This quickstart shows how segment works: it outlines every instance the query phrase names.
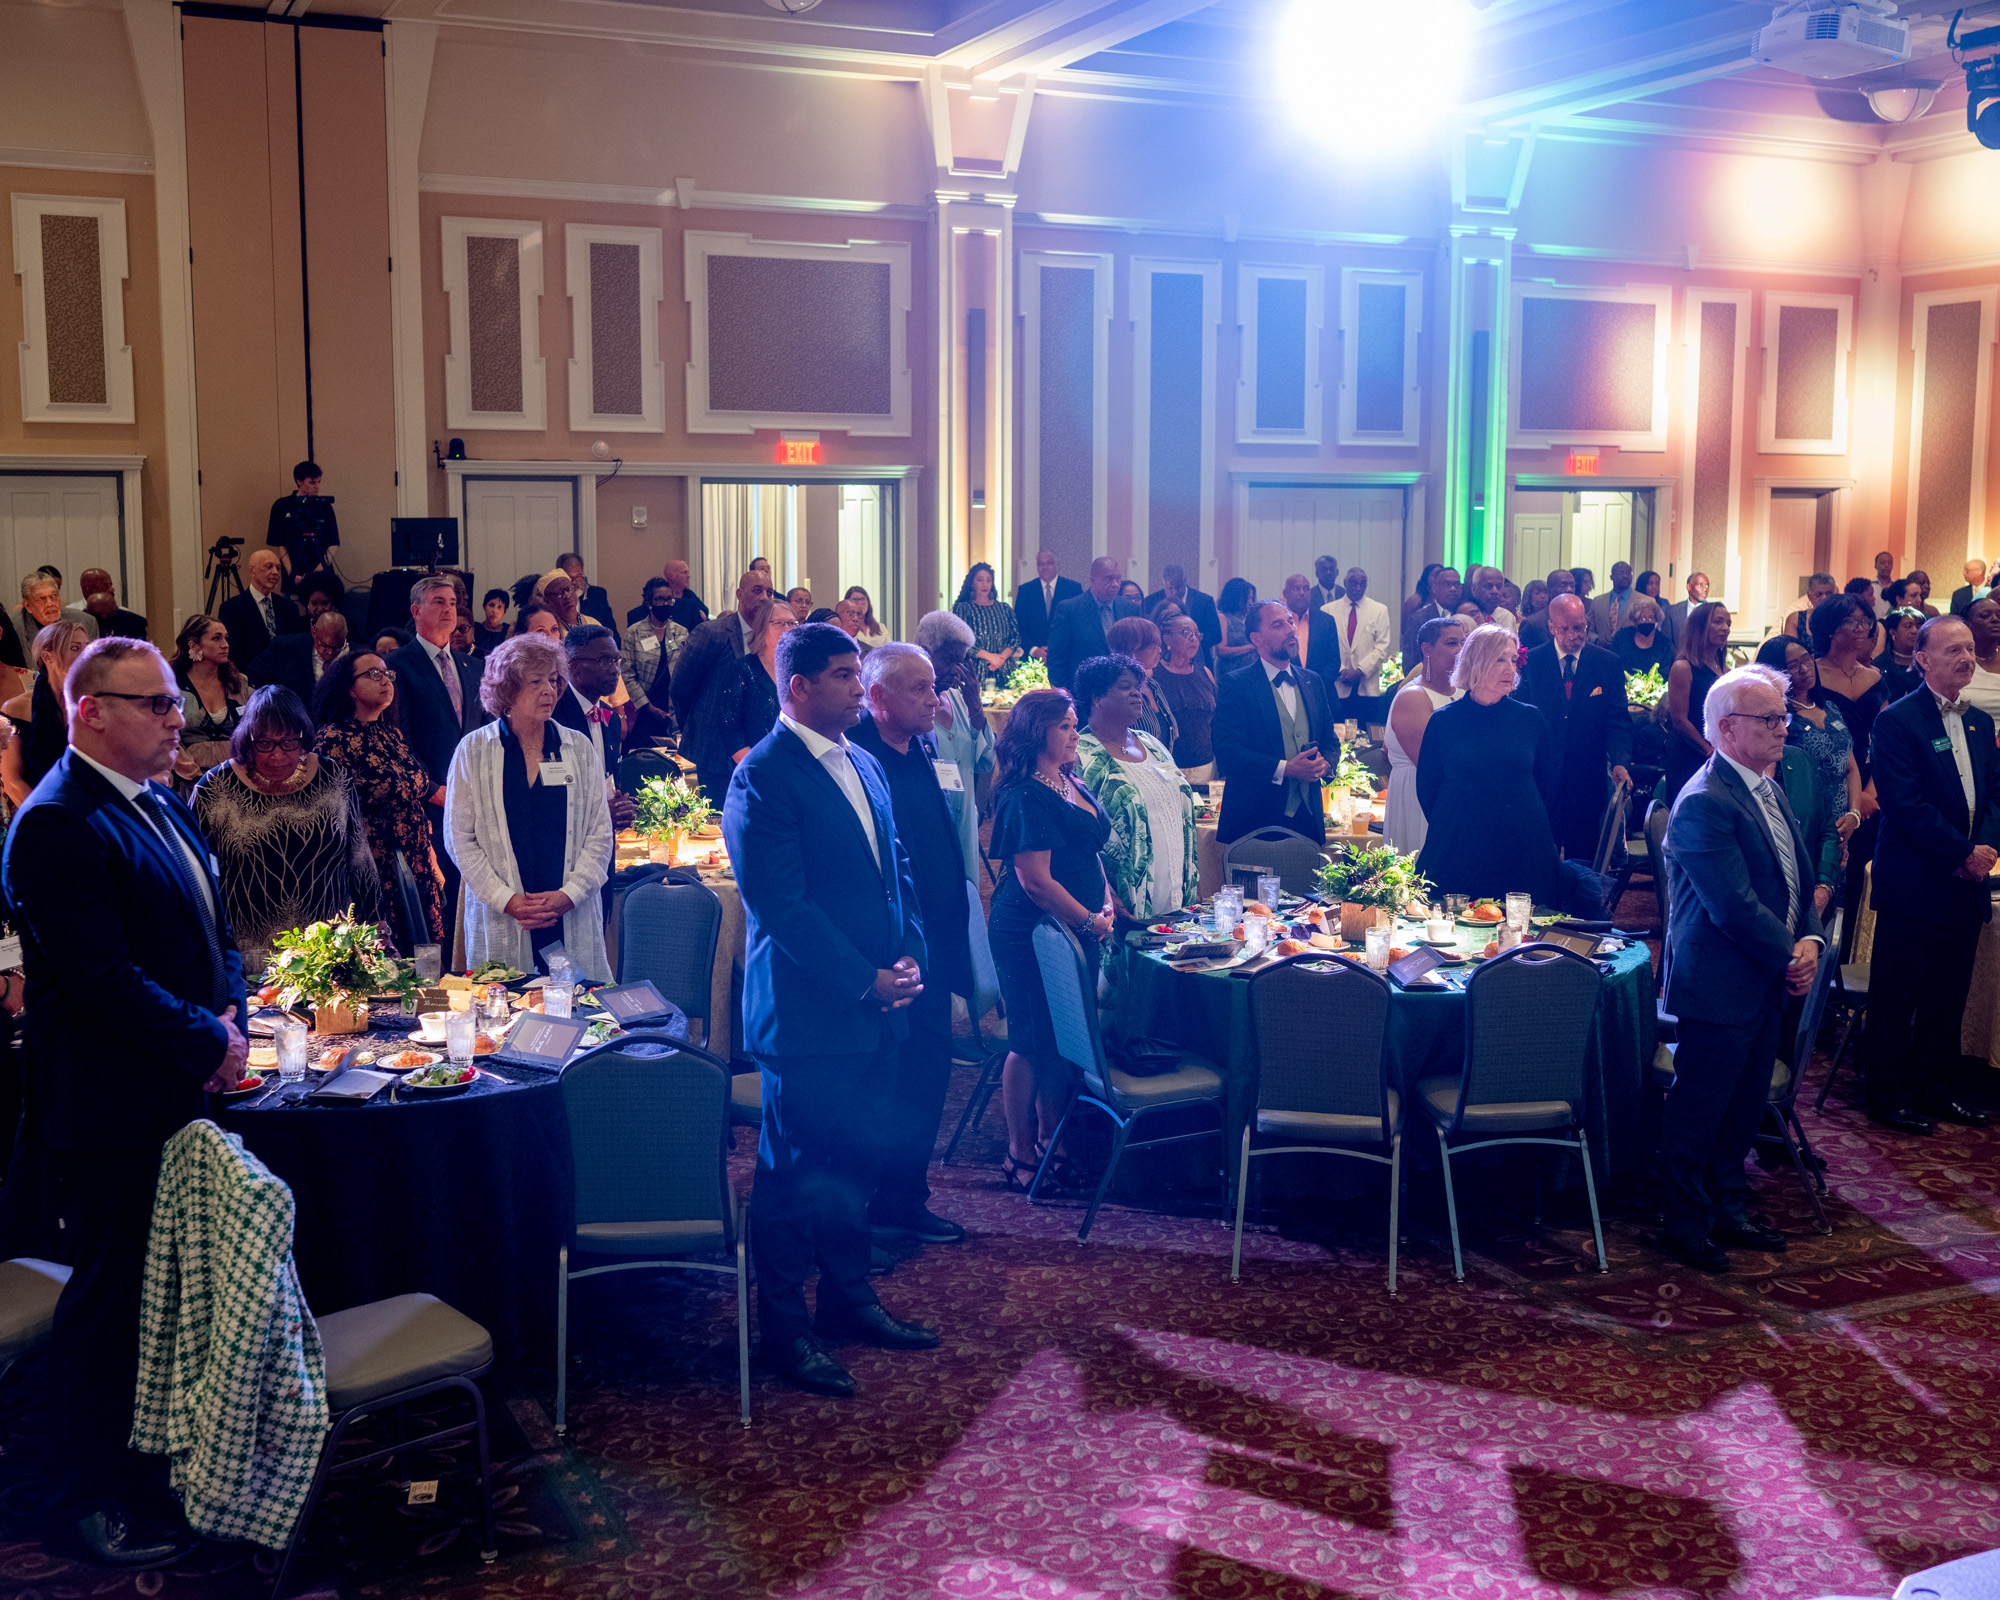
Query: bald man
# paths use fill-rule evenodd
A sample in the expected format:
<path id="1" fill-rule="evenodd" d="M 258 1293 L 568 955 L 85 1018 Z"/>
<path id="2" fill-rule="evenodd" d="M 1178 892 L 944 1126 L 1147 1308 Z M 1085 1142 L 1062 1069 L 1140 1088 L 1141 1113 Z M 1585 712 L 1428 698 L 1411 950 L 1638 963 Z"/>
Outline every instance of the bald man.
<path id="1" fill-rule="evenodd" d="M 1076 580 L 1059 575 L 1057 558 L 1054 552 L 1044 549 L 1036 554 L 1036 578 L 1020 586 L 1015 597 L 1016 622 L 1021 642 L 1034 659 L 1041 660 L 1047 657 L 1052 620 L 1058 606 L 1082 593 L 1082 587 Z"/>
<path id="2" fill-rule="evenodd" d="M 755 651 L 749 640 L 754 612 L 774 593 L 768 571 L 752 566 L 737 583 L 735 608 L 712 617 L 693 631 L 673 666 L 670 693 L 675 715 L 681 729 L 680 754 L 694 763 L 709 804 L 721 808 L 734 767 L 734 752 L 722 728 L 728 686 L 735 660 Z"/>
<path id="3" fill-rule="evenodd" d="M 1089 589 L 1059 604 L 1052 618 L 1046 658 L 1050 685 L 1070 689 L 1076 668 L 1084 661 L 1110 653 L 1105 639 L 1113 620 L 1140 612 L 1137 604 L 1116 599 L 1121 579 L 1120 565 L 1108 557 L 1099 557 L 1091 564 Z"/>

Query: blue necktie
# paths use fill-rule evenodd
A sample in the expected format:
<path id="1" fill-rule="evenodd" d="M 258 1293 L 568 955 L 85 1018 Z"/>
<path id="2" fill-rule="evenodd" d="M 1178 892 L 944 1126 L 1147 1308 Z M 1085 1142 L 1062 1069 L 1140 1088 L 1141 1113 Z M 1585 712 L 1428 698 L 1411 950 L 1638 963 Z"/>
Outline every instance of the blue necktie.
<path id="1" fill-rule="evenodd" d="M 226 1004 L 223 994 L 223 960 L 216 920 L 208 896 L 196 880 L 183 846 L 183 836 L 151 789 L 144 789 L 133 799 L 160 834 L 182 888 L 194 904 L 202 925 L 211 961 L 213 1011 L 219 1014 Z"/>

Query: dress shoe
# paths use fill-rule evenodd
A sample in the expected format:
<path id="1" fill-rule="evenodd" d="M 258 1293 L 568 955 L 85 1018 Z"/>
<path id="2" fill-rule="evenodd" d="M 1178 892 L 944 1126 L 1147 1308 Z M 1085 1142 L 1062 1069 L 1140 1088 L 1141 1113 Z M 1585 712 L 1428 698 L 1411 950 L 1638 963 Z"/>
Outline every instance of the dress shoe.
<path id="1" fill-rule="evenodd" d="M 802 1334 L 780 1347 L 766 1341 L 759 1346 L 758 1364 L 763 1370 L 806 1392 L 834 1398 L 847 1398 L 854 1394 L 856 1386 L 852 1375 L 834 1359 L 817 1337 Z"/>
<path id="2" fill-rule="evenodd" d="M 1719 1221 L 1711 1232 L 1711 1240 L 1714 1245 L 1736 1247 L 1764 1252 L 1781 1253 L 1787 1250 L 1787 1238 L 1777 1230 L 1750 1219 L 1739 1221 Z"/>
<path id="3" fill-rule="evenodd" d="M 887 1275 L 893 1272 L 896 1262 L 891 1253 L 879 1245 L 871 1244 L 869 1274 L 872 1276 Z"/>
<path id="4" fill-rule="evenodd" d="M 1699 1271 L 1710 1274 L 1727 1273 L 1732 1267 L 1727 1254 L 1708 1237 L 1692 1240 L 1663 1232 L 1654 1242 L 1661 1251 L 1676 1260 Z"/>
<path id="5" fill-rule="evenodd" d="M 141 1522 L 118 1508 L 93 1512 L 67 1527 L 49 1542 L 52 1546 L 101 1566 L 129 1571 L 163 1567 L 192 1551 L 196 1541 Z"/>
<path id="6" fill-rule="evenodd" d="M 814 1331 L 819 1339 L 829 1342 L 854 1342 L 891 1350 L 923 1350 L 937 1348 L 941 1337 L 933 1330 L 894 1318 L 877 1302 L 864 1307 L 851 1307 L 831 1315 L 824 1312 L 815 1318 Z"/>
<path id="7" fill-rule="evenodd" d="M 893 1220 L 871 1220 L 871 1232 L 875 1237 L 892 1239 L 905 1238 L 918 1240 L 925 1243 L 959 1243 L 966 1237 L 966 1230 L 955 1222 L 941 1217 L 927 1209 L 922 1209 L 912 1218 Z"/>
<path id="8" fill-rule="evenodd" d="M 1922 1114 L 1936 1121 L 1944 1121 L 1968 1127 L 1984 1127 L 1992 1120 L 1987 1113 L 1978 1110 L 1957 1099 L 1947 1099 L 1926 1103 L 1922 1108 Z"/>
<path id="9" fill-rule="evenodd" d="M 1930 1120 L 1912 1111 L 1871 1104 L 1868 1108 L 1868 1117 L 1876 1124 L 1909 1136 L 1924 1137 L 1932 1134 L 1933 1128 Z"/>

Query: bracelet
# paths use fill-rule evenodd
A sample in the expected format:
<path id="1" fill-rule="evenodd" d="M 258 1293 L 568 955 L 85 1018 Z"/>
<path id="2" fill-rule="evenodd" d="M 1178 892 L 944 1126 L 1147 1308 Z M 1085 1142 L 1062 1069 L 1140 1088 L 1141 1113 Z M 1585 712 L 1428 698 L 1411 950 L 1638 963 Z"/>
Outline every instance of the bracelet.
<path id="1" fill-rule="evenodd" d="M 1858 825 L 1862 819 L 1860 814 L 1857 809 L 1850 808 L 1836 821 L 1843 820 L 1848 817 L 1853 817 Z"/>

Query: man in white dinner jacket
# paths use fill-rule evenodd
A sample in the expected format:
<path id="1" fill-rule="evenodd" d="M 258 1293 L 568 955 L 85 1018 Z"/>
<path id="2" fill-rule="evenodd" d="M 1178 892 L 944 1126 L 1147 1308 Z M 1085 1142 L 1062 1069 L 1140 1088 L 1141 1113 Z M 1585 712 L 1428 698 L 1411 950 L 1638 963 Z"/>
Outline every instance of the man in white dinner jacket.
<path id="1" fill-rule="evenodd" d="M 1320 608 L 1332 620 L 1340 657 L 1337 671 L 1331 661 L 1313 663 L 1334 690 L 1336 721 L 1351 717 L 1365 725 L 1382 721 L 1379 698 L 1381 668 L 1393 648 L 1393 630 L 1387 606 L 1366 596 L 1368 576 L 1359 566 L 1348 569 L 1343 582 L 1344 594 Z"/>

